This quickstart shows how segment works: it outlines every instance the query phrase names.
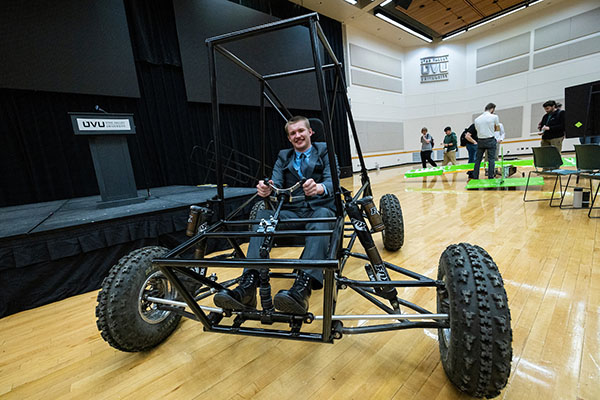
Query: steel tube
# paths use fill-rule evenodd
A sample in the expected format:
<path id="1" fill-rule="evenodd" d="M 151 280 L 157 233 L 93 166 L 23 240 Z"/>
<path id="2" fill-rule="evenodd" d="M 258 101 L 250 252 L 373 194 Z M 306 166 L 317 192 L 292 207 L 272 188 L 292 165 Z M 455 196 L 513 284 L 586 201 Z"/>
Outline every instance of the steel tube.
<path id="1" fill-rule="evenodd" d="M 315 71 L 315 67 L 308 67 L 306 68 L 300 69 L 292 71 L 283 72 L 266 75 L 262 76 L 266 80 L 275 79 L 285 77 L 306 73 L 314 72 Z M 326 70 L 331 69 L 336 67 L 336 65 L 334 64 L 327 64 L 322 67 L 323 70 Z"/>
<path id="2" fill-rule="evenodd" d="M 206 43 L 224 43 L 238 39 L 254 36 L 258 34 L 302 24 L 306 24 L 309 20 L 314 19 L 318 20 L 318 13 L 311 13 L 305 15 L 281 21 L 274 22 L 225 34 L 212 37 L 205 40 Z"/>
<path id="3" fill-rule="evenodd" d="M 348 320 L 387 320 L 391 319 L 396 320 L 448 320 L 448 314 L 429 314 L 425 315 L 419 314 L 373 314 L 371 315 L 334 315 L 330 318 L 333 320 L 341 320 L 339 321 Z M 316 315 L 314 320 L 322 320 L 325 316 Z"/>
<path id="4" fill-rule="evenodd" d="M 165 299 L 149 296 L 145 298 L 150 301 L 155 303 L 169 305 L 173 306 L 186 308 L 187 307 L 187 303 L 179 301 Z M 219 313 L 223 313 L 223 309 L 214 307 L 211 307 L 199 305 L 200 308 L 206 311 Z"/>
<path id="5" fill-rule="evenodd" d="M 229 231 L 215 232 L 205 233 L 203 237 L 210 238 L 235 238 L 239 237 L 243 238 L 273 236 L 277 237 L 298 236 L 327 236 L 332 234 L 334 232 L 331 230 L 316 230 L 312 231 L 302 230 L 281 230 L 283 231 L 267 232 L 259 232 L 253 231 L 235 232 Z"/>
<path id="6" fill-rule="evenodd" d="M 338 268 L 338 260 L 311 260 L 289 259 L 241 259 L 237 260 L 205 259 L 198 260 L 192 259 L 154 259 L 152 262 L 158 266 L 172 268 L 176 267 L 183 268 L 208 266 L 209 267 L 236 268 L 245 267 L 257 269 L 264 268 L 274 268 L 283 269 L 287 268 L 302 269 L 309 269 L 318 268 L 330 270 L 334 270 Z"/>

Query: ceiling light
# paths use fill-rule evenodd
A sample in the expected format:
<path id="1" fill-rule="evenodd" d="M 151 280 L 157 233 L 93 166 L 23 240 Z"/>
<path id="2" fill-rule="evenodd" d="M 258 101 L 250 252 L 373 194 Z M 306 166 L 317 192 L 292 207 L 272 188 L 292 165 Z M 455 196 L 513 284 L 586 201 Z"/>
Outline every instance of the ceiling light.
<path id="1" fill-rule="evenodd" d="M 486 24 L 494 21 L 521 10 L 527 7 L 524 5 L 520 7 L 513 10 L 497 16 L 493 18 L 474 25 L 470 27 L 467 29 L 471 30 L 475 28 L 480 27 Z"/>
<path id="2" fill-rule="evenodd" d="M 357 4 L 357 0 L 344 0 L 347 2 L 353 5 L 356 5 Z"/>
<path id="3" fill-rule="evenodd" d="M 463 29 L 463 30 L 453 33 L 442 38 L 442 41 L 444 41 L 457 36 L 466 32 L 467 32 L 467 29 Z"/>
<path id="4" fill-rule="evenodd" d="M 379 13 L 375 13 L 375 16 L 401 29 L 429 43 L 433 42 L 432 38 L 426 36 L 404 25 L 399 22 L 388 17 L 383 14 Z"/>
<path id="5" fill-rule="evenodd" d="M 384 2 L 380 4 L 380 7 L 383 7 L 390 3 L 392 0 L 385 0 Z"/>
<path id="6" fill-rule="evenodd" d="M 531 1 L 527 6 L 531 6 L 533 5 L 541 2 L 545 0 L 533 0 L 535 1 Z"/>

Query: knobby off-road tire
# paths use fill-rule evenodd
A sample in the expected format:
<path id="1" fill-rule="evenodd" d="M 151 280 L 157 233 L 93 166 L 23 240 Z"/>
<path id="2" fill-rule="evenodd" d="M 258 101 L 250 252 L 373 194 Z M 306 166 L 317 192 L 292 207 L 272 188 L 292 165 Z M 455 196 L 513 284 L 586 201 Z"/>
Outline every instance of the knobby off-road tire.
<path id="1" fill-rule="evenodd" d="M 404 242 L 404 227 L 402 211 L 398 198 L 392 194 L 386 194 L 381 197 L 379 208 L 385 228 L 382 232 L 383 243 L 385 248 L 390 251 L 395 251 L 401 248 Z"/>
<path id="2" fill-rule="evenodd" d="M 96 308 L 97 326 L 104 340 L 108 342 L 111 346 L 121 351 L 134 352 L 149 350 L 165 340 L 176 328 L 182 316 L 169 311 L 159 310 L 156 304 L 143 299 L 145 295 L 170 299 L 174 299 L 178 296 L 175 289 L 157 267 L 152 266 L 151 260 L 165 254 L 169 250 L 163 247 L 153 246 L 135 250 L 120 259 L 118 263 L 112 267 L 108 275 L 104 280 L 97 298 L 98 303 Z"/>
<path id="3" fill-rule="evenodd" d="M 437 305 L 438 313 L 449 314 L 450 329 L 438 329 L 439 346 L 443 367 L 450 380 L 461 390 L 472 396 L 491 398 L 497 396 L 506 385 L 511 369 L 512 347 L 512 337 L 511 320 L 507 297 L 500 272 L 489 254 L 482 248 L 465 243 L 449 246 L 441 255 L 437 278 L 445 283 L 445 288 L 438 288 L 437 297 Z"/>

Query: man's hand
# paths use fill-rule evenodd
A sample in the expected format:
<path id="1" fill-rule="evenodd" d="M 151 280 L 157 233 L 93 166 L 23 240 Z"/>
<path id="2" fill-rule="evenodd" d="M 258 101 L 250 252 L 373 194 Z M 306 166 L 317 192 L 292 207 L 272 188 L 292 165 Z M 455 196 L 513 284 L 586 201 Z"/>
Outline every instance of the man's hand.
<path id="1" fill-rule="evenodd" d="M 547 131 L 551 129 L 547 126 L 543 126 L 542 129 L 542 131 Z"/>
<path id="2" fill-rule="evenodd" d="M 259 181 L 256 187 L 257 188 L 257 192 L 259 196 L 264 198 L 268 197 L 271 193 L 272 192 L 272 188 L 270 186 L 266 185 L 264 181 L 262 180 L 260 181 Z M 273 180 L 269 180 L 269 184 L 273 184 Z"/>
<path id="3" fill-rule="evenodd" d="M 318 184 L 313 180 L 315 179 L 309 178 L 303 185 L 303 189 L 306 196 L 312 196 L 319 195 L 324 193 L 324 189 L 322 184 Z"/>

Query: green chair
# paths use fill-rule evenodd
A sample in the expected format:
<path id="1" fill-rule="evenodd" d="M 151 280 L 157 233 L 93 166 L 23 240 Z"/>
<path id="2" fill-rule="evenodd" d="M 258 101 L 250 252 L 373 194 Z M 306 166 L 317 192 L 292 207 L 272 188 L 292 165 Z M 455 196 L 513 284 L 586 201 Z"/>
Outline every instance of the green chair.
<path id="1" fill-rule="evenodd" d="M 526 186 L 523 198 L 523 202 L 544 201 L 548 199 L 527 199 L 527 195 L 531 174 L 534 174 L 542 176 L 554 177 L 555 179 L 552 194 L 549 203 L 551 207 L 556 207 L 561 205 L 559 204 L 553 204 L 557 183 L 559 186 L 561 203 L 564 195 L 561 178 L 564 176 L 569 176 L 577 172 L 574 170 L 560 169 L 563 163 L 560 152 L 554 146 L 546 146 L 542 147 L 533 147 L 534 164 L 535 170 L 530 171 L 527 178 Z"/>
<path id="2" fill-rule="evenodd" d="M 593 188 L 593 180 L 600 180 L 600 145 L 594 144 L 587 144 L 585 145 L 575 145 L 576 157 L 576 161 L 579 177 L 584 178 L 589 180 L 589 187 L 591 199 L 591 202 L 588 213 L 588 217 L 593 218 L 600 218 L 600 215 L 594 216 L 591 215 L 593 209 L 599 209 L 600 207 L 594 207 L 600 186 L 600 182 L 599 182 L 594 193 Z"/>

